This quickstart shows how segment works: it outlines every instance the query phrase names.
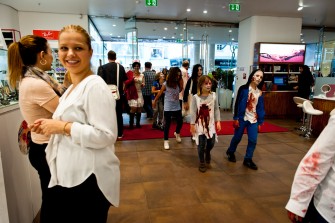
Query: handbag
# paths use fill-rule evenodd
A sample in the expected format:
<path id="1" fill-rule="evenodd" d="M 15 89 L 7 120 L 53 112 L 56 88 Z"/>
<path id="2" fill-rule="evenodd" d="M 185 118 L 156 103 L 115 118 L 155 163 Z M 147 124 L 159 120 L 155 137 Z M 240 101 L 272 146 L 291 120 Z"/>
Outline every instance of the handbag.
<path id="1" fill-rule="evenodd" d="M 26 155 L 29 153 L 30 147 L 31 137 L 31 133 L 27 123 L 25 120 L 23 120 L 19 128 L 18 135 L 18 142 L 20 151 L 25 155 Z"/>
<path id="2" fill-rule="evenodd" d="M 119 100 L 120 99 L 119 88 L 118 90 L 119 80 L 119 65 L 117 62 L 117 83 L 116 85 L 110 84 L 112 85 L 108 85 L 109 89 L 110 89 L 115 100 Z"/>

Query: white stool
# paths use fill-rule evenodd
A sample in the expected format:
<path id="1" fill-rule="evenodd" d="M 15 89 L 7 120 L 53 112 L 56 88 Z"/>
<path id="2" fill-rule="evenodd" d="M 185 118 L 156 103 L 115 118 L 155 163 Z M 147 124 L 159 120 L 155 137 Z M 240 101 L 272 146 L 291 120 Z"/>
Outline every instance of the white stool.
<path id="1" fill-rule="evenodd" d="M 330 112 L 330 116 L 335 115 L 335 108 Z"/>
<path id="2" fill-rule="evenodd" d="M 294 102 L 297 104 L 297 107 L 302 109 L 303 111 L 302 106 L 303 108 L 303 102 L 306 101 L 310 101 L 308 100 L 307 99 L 295 96 L 296 97 L 293 97 Z M 302 125 L 298 128 L 297 129 L 303 132 L 305 132 L 307 129 L 305 122 L 306 115 L 304 111 L 303 112 Z M 310 102 L 312 103 L 311 100 Z"/>
<path id="3" fill-rule="evenodd" d="M 305 113 L 309 116 L 308 121 L 308 127 L 305 135 L 303 135 L 307 138 L 311 138 L 310 137 L 312 133 L 311 125 L 312 123 L 312 119 L 313 115 L 322 115 L 323 113 L 323 111 L 318 110 L 313 107 L 311 102 L 307 100 L 303 102 L 303 109 L 304 113 Z"/>

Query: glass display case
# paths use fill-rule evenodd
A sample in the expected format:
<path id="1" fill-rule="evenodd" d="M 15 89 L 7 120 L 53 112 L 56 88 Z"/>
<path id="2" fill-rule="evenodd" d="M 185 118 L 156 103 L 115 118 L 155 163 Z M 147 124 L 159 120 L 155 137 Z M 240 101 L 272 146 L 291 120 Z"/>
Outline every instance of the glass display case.
<path id="1" fill-rule="evenodd" d="M 8 68 L 7 63 L 7 50 L 3 49 L 0 49 L 0 109 L 6 107 L 13 105 L 18 103 L 18 95 L 16 90 L 11 88 L 9 85 L 7 75 Z"/>

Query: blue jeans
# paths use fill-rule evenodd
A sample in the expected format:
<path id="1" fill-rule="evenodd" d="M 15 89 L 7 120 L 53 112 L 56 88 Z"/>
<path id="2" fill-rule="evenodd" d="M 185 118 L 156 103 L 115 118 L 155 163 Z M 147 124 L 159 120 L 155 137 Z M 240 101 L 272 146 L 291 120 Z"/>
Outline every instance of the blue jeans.
<path id="1" fill-rule="evenodd" d="M 180 130 L 181 130 L 183 124 L 183 120 L 181 110 L 176 110 L 178 111 L 164 111 L 165 126 L 164 129 L 164 140 L 168 140 L 169 135 L 169 131 L 171 123 L 171 119 L 173 115 L 176 119 L 176 123 L 177 123 L 175 132 L 178 134 L 180 134 Z"/>
<path id="2" fill-rule="evenodd" d="M 206 135 L 199 135 L 198 153 L 200 163 L 204 163 L 206 159 L 206 163 L 207 162 L 210 162 L 211 158 L 211 157 L 210 153 L 214 146 L 215 142 L 215 133 L 212 138 L 207 139 Z"/>
<path id="3" fill-rule="evenodd" d="M 241 140 L 244 132 L 245 128 L 247 129 L 248 141 L 248 143 L 246 153 L 244 159 L 252 159 L 255 148 L 257 143 L 258 131 L 258 123 L 251 123 L 248 121 L 246 121 L 239 119 L 239 123 L 240 127 L 235 129 L 234 135 L 231 141 L 230 145 L 228 149 L 228 152 L 234 153 L 236 151 L 237 147 Z"/>

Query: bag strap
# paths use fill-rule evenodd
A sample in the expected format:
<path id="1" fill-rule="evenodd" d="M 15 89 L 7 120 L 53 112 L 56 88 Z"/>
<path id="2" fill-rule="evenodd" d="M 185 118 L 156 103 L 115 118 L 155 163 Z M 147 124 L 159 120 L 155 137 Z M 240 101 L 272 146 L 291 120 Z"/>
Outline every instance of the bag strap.
<path id="1" fill-rule="evenodd" d="M 191 80 L 190 89 L 189 90 L 189 94 L 192 94 L 193 80 L 192 78 Z"/>
<path id="2" fill-rule="evenodd" d="M 119 64 L 117 63 L 116 62 L 117 66 L 117 83 L 116 84 L 118 88 L 119 82 Z"/>

